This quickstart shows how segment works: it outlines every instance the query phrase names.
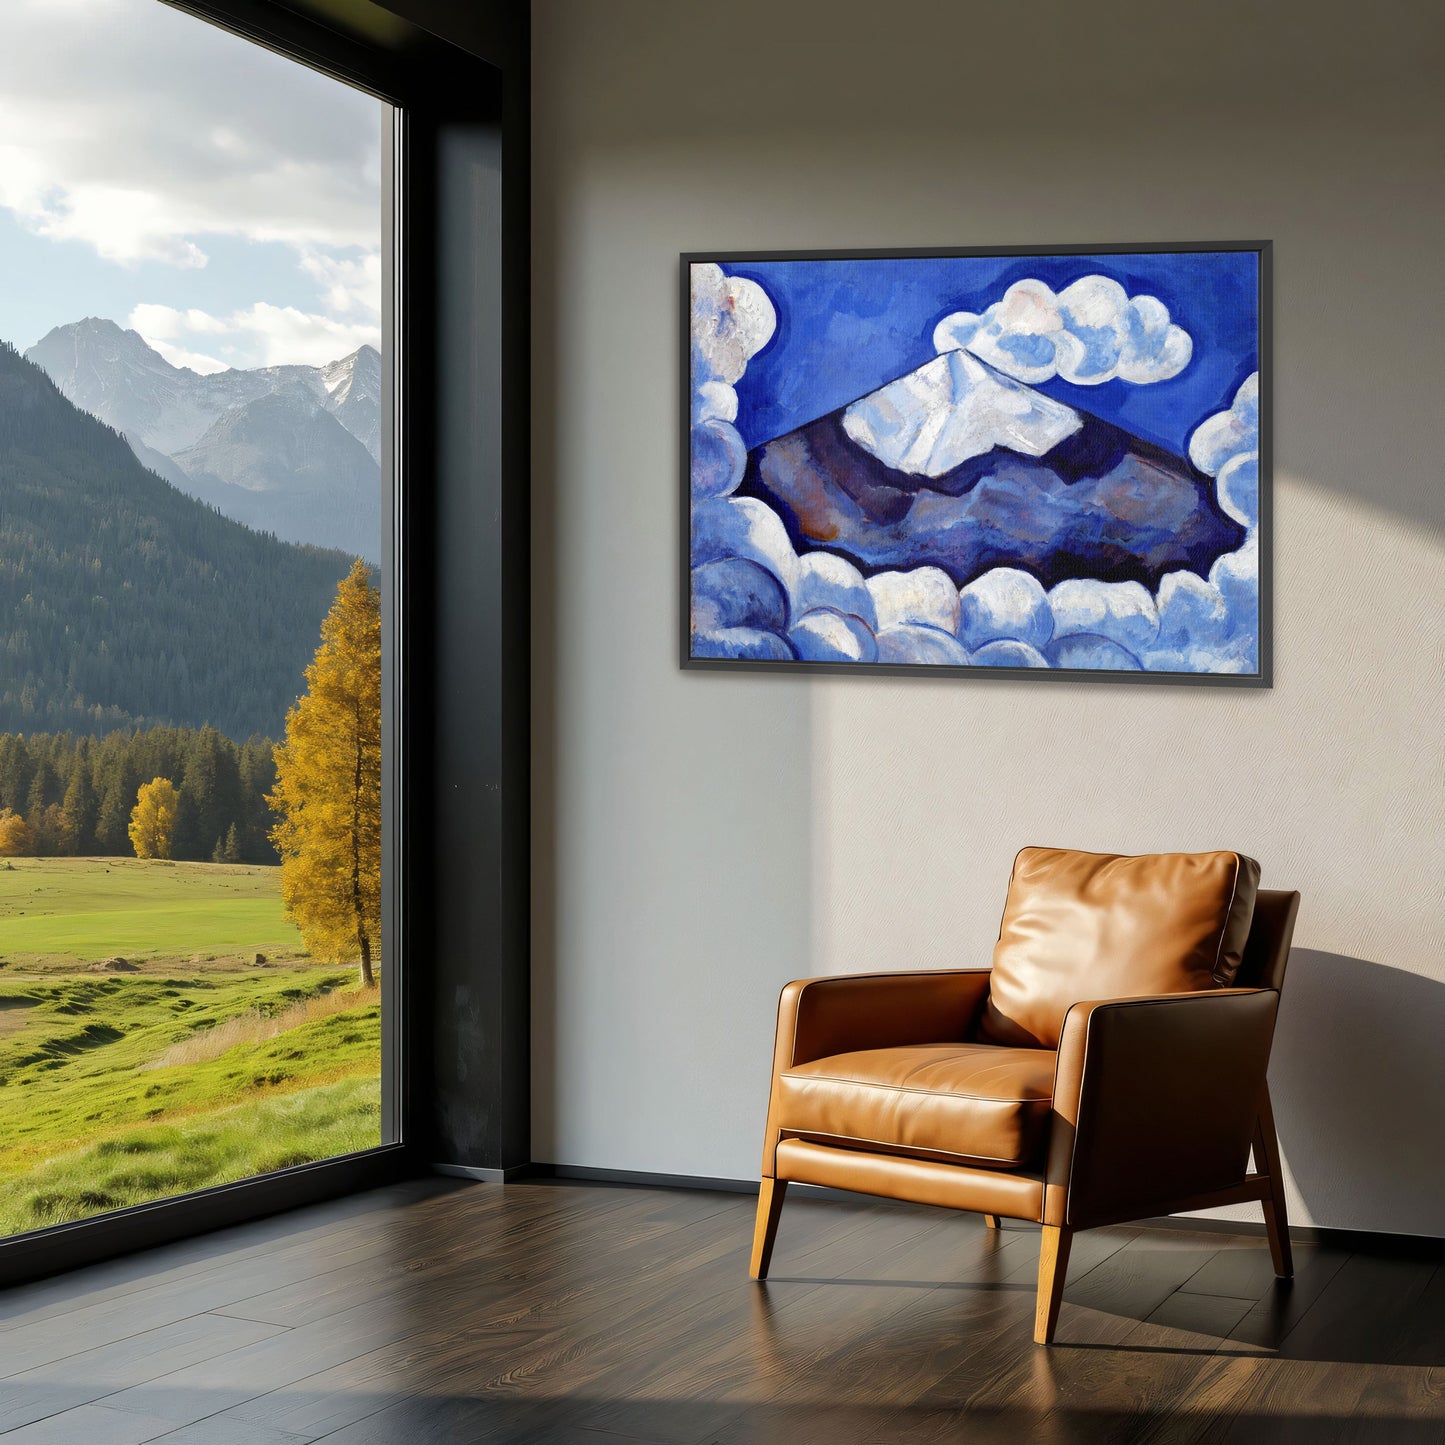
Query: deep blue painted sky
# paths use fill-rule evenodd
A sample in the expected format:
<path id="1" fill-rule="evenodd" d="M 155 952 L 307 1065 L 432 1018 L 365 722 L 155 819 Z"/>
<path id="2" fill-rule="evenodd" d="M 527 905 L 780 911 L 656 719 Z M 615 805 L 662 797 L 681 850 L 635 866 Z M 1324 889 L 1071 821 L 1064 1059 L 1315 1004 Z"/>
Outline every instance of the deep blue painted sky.
<path id="1" fill-rule="evenodd" d="M 763 286 L 778 312 L 778 330 L 738 383 L 738 427 L 750 448 L 824 415 L 933 358 L 932 332 L 938 320 L 955 311 L 983 312 L 1016 280 L 1035 276 L 1057 291 L 1085 275 L 1102 274 L 1117 280 L 1130 295 L 1155 295 L 1194 340 L 1192 360 L 1175 379 L 1143 386 L 1117 380 L 1083 387 L 1054 379 L 1038 389 L 1183 455 L 1193 429 L 1209 414 L 1227 407 L 1239 383 L 1258 367 L 1258 257 L 1247 252 L 1234 252 L 742 262 L 722 263 L 725 272 L 750 278 Z"/>

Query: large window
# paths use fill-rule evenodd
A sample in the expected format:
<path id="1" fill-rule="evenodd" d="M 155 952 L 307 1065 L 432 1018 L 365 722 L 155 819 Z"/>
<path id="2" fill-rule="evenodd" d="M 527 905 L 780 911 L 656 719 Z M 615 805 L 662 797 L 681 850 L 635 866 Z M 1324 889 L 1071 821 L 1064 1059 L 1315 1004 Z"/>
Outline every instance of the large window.
<path id="1" fill-rule="evenodd" d="M 380 1145 L 392 1126 L 382 1081 L 383 978 L 393 961 L 381 941 L 390 745 L 392 528 L 389 236 L 393 110 L 375 98 L 154 0 L 7 0 L 0 63 L 0 687 L 0 1235 L 11 1235 Z"/>

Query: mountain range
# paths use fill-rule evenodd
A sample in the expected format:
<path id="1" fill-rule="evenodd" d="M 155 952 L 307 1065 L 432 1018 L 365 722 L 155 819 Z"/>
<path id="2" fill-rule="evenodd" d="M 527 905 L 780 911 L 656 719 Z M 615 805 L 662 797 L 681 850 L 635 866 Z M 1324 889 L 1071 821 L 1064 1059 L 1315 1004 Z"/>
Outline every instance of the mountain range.
<path id="1" fill-rule="evenodd" d="M 1009 377 L 970 353 L 952 350 L 850 404 L 751 450 L 739 494 L 759 498 L 779 515 L 799 552 L 822 548 L 851 560 L 866 575 L 885 569 L 941 568 L 959 588 L 999 566 L 1023 569 L 1047 588 L 1069 578 L 1140 582 L 1153 591 L 1167 572 L 1184 569 L 1205 577 L 1214 559 L 1241 546 L 1246 530 L 1220 509 L 1213 480 L 1189 462 L 1114 425 Z"/>
<path id="2" fill-rule="evenodd" d="M 217 508 L 223 515 L 287 541 L 337 548 L 375 562 L 380 561 L 382 496 L 380 467 L 381 365 L 379 353 L 369 345 L 322 367 L 288 365 L 205 374 L 172 365 L 137 333 L 102 318 L 89 318 L 53 329 L 24 355 L 45 371 L 68 400 L 122 434 L 137 458 L 177 488 Z"/>
<path id="3" fill-rule="evenodd" d="M 105 732 L 154 724 L 196 726 L 209 722 L 234 739 L 280 735 L 287 709 L 304 686 L 304 670 L 318 644 L 321 624 L 352 559 L 342 552 L 292 544 L 242 525 L 171 485 L 140 461 L 119 433 L 68 401 L 41 369 L 0 343 L 0 732 Z M 238 435 L 227 443 L 244 456 L 246 426 L 258 396 L 233 419 Z M 285 411 L 301 404 L 286 391 L 271 399 Z"/>

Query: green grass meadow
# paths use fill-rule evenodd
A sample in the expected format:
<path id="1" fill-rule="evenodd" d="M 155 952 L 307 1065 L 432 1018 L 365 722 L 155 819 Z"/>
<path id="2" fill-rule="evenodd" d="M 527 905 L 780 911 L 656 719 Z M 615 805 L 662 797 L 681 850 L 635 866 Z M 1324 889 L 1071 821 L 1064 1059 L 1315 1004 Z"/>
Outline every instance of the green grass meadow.
<path id="1" fill-rule="evenodd" d="M 360 991 L 354 968 L 314 963 L 282 911 L 277 868 L 113 859 L 17 859 L 0 866 L 0 1234 L 13 1233 L 375 1145 L 380 1142 L 380 1001 L 377 991 Z"/>

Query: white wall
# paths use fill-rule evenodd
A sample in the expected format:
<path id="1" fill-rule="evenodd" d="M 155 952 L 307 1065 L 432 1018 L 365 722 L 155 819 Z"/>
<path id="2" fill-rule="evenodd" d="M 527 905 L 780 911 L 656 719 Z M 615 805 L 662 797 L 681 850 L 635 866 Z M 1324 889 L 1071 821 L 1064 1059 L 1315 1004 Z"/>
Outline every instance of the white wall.
<path id="1" fill-rule="evenodd" d="M 1442 577 L 1442 262 L 1440 20 L 1416 3 L 1168 6 L 1124 0 L 1020 6 L 856 0 L 535 0 L 535 1158 L 556 1163 L 727 1177 L 756 1175 L 776 996 L 785 979 L 824 972 L 977 964 L 988 960 L 1012 854 L 1027 841 L 1123 852 L 1232 846 L 1260 858 L 1266 886 L 1297 886 L 1305 895 L 1272 1074 L 1297 1223 L 1445 1234 L 1445 1036 Z M 678 251 L 1255 239 L 1275 241 L 1276 685 L 1265 691 L 852 677 L 811 679 L 682 672 L 678 666 Z"/>

